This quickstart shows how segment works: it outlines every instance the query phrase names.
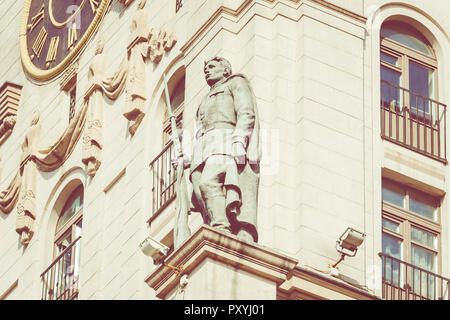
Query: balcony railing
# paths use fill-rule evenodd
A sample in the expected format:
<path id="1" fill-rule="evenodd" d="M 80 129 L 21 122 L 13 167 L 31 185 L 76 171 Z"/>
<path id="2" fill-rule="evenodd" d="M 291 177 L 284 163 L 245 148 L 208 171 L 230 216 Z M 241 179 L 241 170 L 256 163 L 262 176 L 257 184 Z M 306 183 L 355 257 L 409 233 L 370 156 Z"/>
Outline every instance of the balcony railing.
<path id="1" fill-rule="evenodd" d="M 79 260 L 80 242 L 81 236 L 80 236 L 61 252 L 52 263 L 41 275 L 41 279 L 43 283 L 42 292 L 42 300 L 74 300 L 78 298 L 79 272 Z"/>
<path id="2" fill-rule="evenodd" d="M 175 197 L 175 191 L 176 173 L 171 164 L 171 162 L 173 151 L 173 144 L 171 141 L 150 164 L 153 185 L 152 186 L 152 193 L 153 197 L 152 206 L 152 216 L 156 215 L 164 209 Z"/>
<path id="3" fill-rule="evenodd" d="M 446 107 L 444 104 L 395 85 L 386 81 L 381 80 L 381 132 L 382 138 L 442 162 L 447 163 L 446 156 Z"/>
<path id="4" fill-rule="evenodd" d="M 395 258 L 382 253 L 378 253 L 382 260 L 382 298 L 388 300 L 449 300 L 449 292 L 450 280 L 437 274 Z"/>

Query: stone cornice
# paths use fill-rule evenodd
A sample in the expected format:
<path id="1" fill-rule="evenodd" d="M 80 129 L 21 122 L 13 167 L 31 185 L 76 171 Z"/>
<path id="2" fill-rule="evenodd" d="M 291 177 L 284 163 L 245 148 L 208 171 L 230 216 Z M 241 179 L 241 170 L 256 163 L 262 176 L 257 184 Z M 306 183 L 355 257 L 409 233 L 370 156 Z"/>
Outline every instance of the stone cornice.
<path id="1" fill-rule="evenodd" d="M 284 283 L 279 288 L 279 299 L 308 299 L 345 300 L 379 300 L 380 298 L 362 287 L 355 282 L 354 284 L 350 283 L 350 279 L 346 280 L 319 273 L 300 266 L 296 266 L 292 273 L 292 276 Z"/>
<path id="2" fill-rule="evenodd" d="M 255 4 L 255 0 L 244 0 L 240 6 L 235 9 L 232 9 L 221 5 L 202 26 L 188 39 L 180 49 L 182 52 L 186 53 L 200 37 L 208 31 L 214 23 L 216 21 L 223 16 L 227 16 L 238 20 L 249 8 Z M 291 3 L 299 8 L 304 4 L 309 2 L 317 4 L 332 10 L 349 18 L 353 19 L 362 24 L 366 23 L 367 18 L 356 13 L 331 3 L 325 0 L 285 0 L 286 4 Z M 264 0 L 260 2 L 262 3 L 276 4 L 276 0 Z"/>
<path id="3" fill-rule="evenodd" d="M 165 259 L 165 264 L 177 267 L 182 267 L 182 272 L 178 272 L 164 265 L 160 266 L 149 275 L 145 281 L 151 287 L 155 289 L 157 297 L 164 298 L 178 285 L 179 278 L 184 274 L 188 274 L 194 270 L 203 261 L 208 258 L 224 263 L 234 268 L 254 274 L 259 277 L 272 281 L 278 284 L 283 283 L 297 264 L 297 260 L 270 249 L 254 243 L 249 243 L 241 240 L 235 236 L 218 230 L 209 226 L 203 225 L 178 249 Z"/>

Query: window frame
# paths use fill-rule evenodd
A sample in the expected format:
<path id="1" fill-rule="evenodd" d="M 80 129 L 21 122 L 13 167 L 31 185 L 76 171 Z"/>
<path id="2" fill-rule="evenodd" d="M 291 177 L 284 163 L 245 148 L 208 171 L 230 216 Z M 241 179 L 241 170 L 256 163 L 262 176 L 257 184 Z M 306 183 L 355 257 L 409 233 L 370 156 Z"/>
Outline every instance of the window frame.
<path id="1" fill-rule="evenodd" d="M 400 73 L 399 87 L 404 89 L 413 94 L 420 96 L 422 95 L 410 89 L 410 76 L 409 74 L 410 62 L 413 62 L 422 67 L 432 70 L 433 74 L 433 82 L 432 95 L 424 97 L 434 102 L 439 101 L 439 86 L 438 63 L 435 52 L 427 40 L 413 26 L 409 26 L 423 43 L 427 46 L 431 53 L 431 56 L 409 47 L 405 45 L 380 35 L 380 70 L 382 67 Z M 394 66 L 382 60 L 382 53 L 396 57 L 398 60 L 398 65 Z M 410 96 L 411 95 L 407 94 L 403 97 L 399 97 L 399 99 L 405 98 L 403 105 L 411 109 Z M 428 110 L 427 115 L 431 114 L 431 110 Z"/>
<path id="2" fill-rule="evenodd" d="M 53 248 L 53 262 L 59 256 L 64 249 L 60 250 L 60 246 L 65 239 L 70 235 L 70 241 L 69 245 L 74 242 L 77 238 L 76 233 L 77 226 L 82 220 L 83 216 L 84 196 L 84 188 L 81 184 L 73 190 L 67 199 L 59 216 L 55 229 L 54 243 Z M 81 188 L 82 192 L 81 193 L 83 200 L 83 204 L 79 210 L 62 225 L 60 230 L 56 231 L 67 207 L 70 199 L 75 192 L 77 192 L 78 188 Z M 71 265 L 75 264 L 76 255 L 71 255 Z M 72 203 L 74 202 L 77 197 L 72 198 Z"/>
<path id="3" fill-rule="evenodd" d="M 402 190 L 405 195 L 404 208 L 388 202 L 382 199 L 382 218 L 395 223 L 399 224 L 399 232 L 397 233 L 381 225 L 382 233 L 393 237 L 402 241 L 402 261 L 412 264 L 412 245 L 428 250 L 436 254 L 436 270 L 432 270 L 432 273 L 441 274 L 442 270 L 442 241 L 441 206 L 441 201 L 438 197 L 430 196 L 436 200 L 435 206 L 436 208 L 436 221 L 409 210 L 409 200 L 411 193 L 429 195 L 422 191 L 392 181 L 387 179 L 383 178 L 382 183 L 382 189 L 387 185 Z M 415 241 L 411 239 L 411 233 L 412 227 L 431 233 L 436 237 L 436 248 L 429 247 L 421 243 Z"/>

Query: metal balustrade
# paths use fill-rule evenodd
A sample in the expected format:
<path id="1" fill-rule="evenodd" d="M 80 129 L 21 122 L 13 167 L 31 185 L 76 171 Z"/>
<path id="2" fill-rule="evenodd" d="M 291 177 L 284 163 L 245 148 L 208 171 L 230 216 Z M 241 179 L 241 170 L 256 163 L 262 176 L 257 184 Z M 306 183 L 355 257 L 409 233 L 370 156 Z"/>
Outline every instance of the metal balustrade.
<path id="1" fill-rule="evenodd" d="M 434 100 L 395 85 L 383 80 L 381 82 L 381 134 L 382 138 L 442 162 L 447 163 L 446 156 L 446 105 Z"/>
<path id="2" fill-rule="evenodd" d="M 171 163 L 173 152 L 173 142 L 170 142 L 150 164 L 150 167 L 152 175 L 152 195 L 153 199 L 152 204 L 152 216 L 156 215 L 164 209 L 175 197 L 176 189 L 175 191 L 176 173 Z"/>
<path id="3" fill-rule="evenodd" d="M 382 298 L 388 300 L 449 300 L 449 292 L 450 280 L 442 276 L 385 254 L 378 253 L 382 260 Z"/>
<path id="4" fill-rule="evenodd" d="M 78 298 L 79 272 L 79 258 L 80 242 L 81 236 L 80 236 L 61 252 L 45 271 L 40 276 L 43 284 L 42 289 L 42 300 L 73 300 Z"/>

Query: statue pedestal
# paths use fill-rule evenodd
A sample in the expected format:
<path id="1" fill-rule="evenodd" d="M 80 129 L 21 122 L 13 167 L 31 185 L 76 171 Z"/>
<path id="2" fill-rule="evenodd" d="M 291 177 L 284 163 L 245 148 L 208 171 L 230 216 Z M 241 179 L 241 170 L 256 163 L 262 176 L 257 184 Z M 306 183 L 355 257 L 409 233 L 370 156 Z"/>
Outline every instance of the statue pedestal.
<path id="1" fill-rule="evenodd" d="M 156 296 L 161 299 L 224 300 L 242 300 L 246 299 L 259 300 L 275 300 L 277 293 L 277 287 L 286 280 L 296 265 L 298 261 L 273 250 L 254 243 L 248 243 L 239 239 L 235 236 L 207 226 L 203 225 L 175 251 L 165 259 L 165 264 L 158 267 L 145 280 L 149 286 L 156 291 Z M 184 287 L 180 284 L 180 280 L 185 274 L 187 278 L 187 283 Z M 183 271 L 179 272 L 167 266 L 181 267 Z"/>

